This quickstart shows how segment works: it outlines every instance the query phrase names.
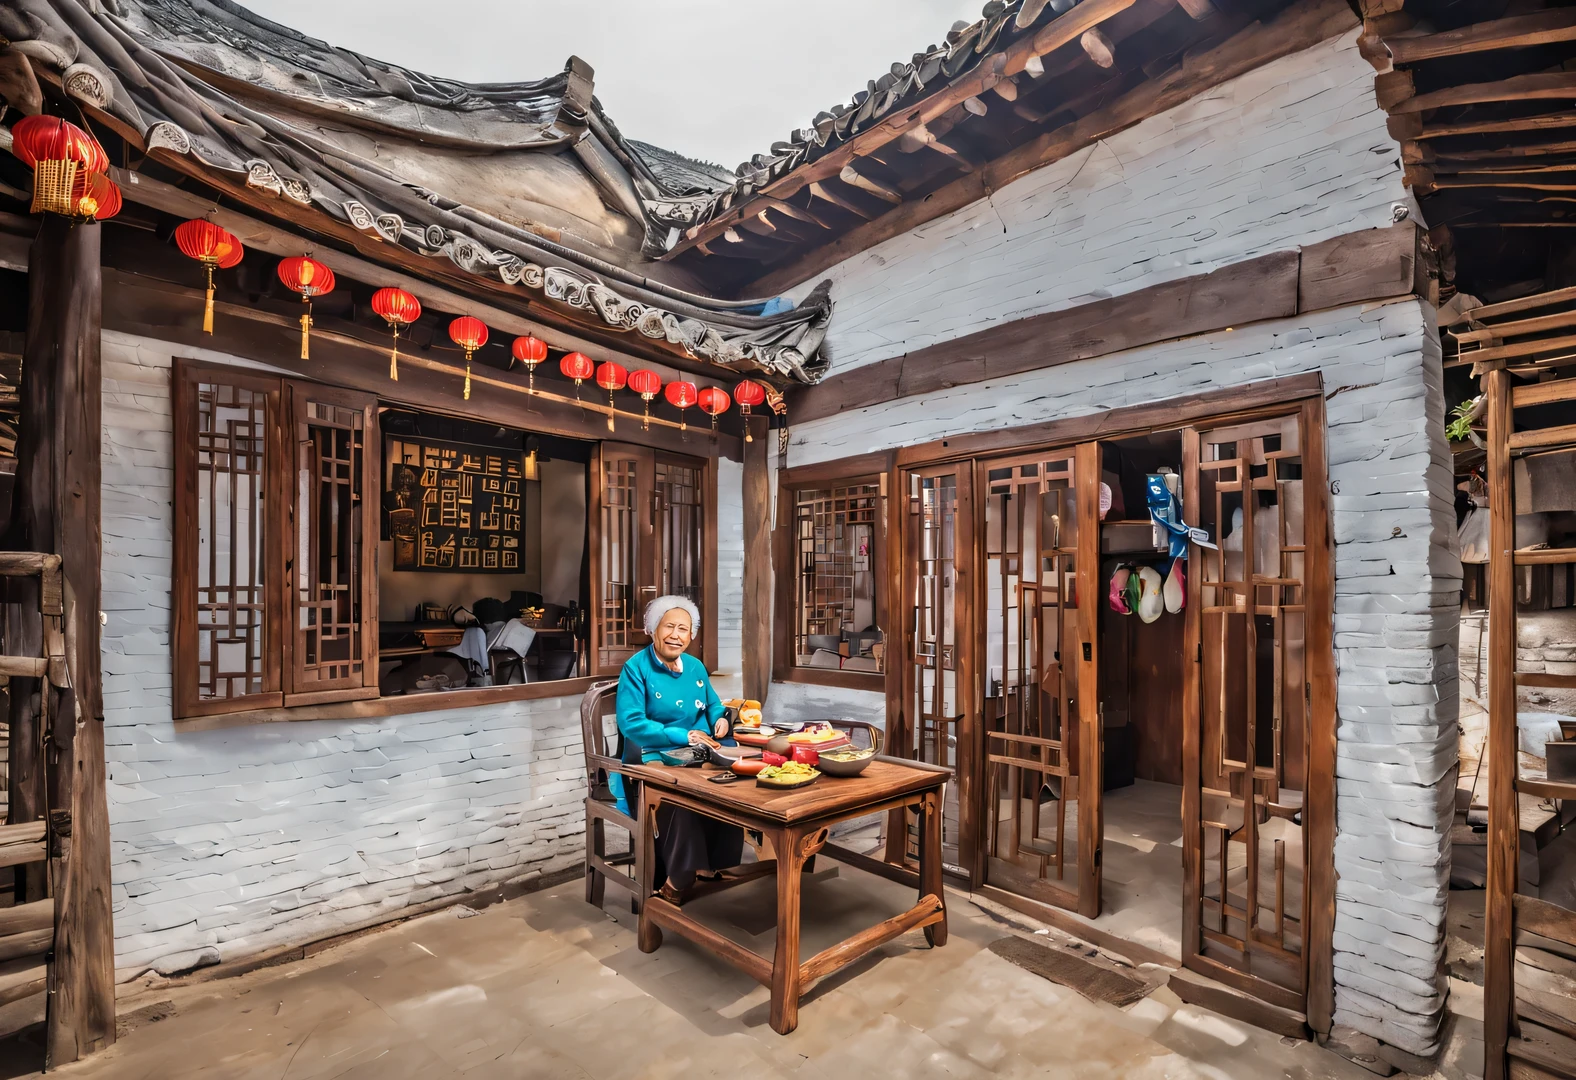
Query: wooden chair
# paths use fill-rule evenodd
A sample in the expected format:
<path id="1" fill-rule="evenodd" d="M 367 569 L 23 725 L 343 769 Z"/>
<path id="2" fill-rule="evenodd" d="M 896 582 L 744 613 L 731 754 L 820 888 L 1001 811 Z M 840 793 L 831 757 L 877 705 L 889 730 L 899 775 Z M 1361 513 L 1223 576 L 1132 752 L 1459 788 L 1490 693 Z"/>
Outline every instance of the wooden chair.
<path id="1" fill-rule="evenodd" d="M 488 650 L 491 681 L 493 685 L 505 685 L 510 683 L 515 676 L 519 677 L 521 684 L 527 681 L 524 669 L 524 659 L 512 649 L 496 648 Z"/>
<path id="2" fill-rule="evenodd" d="M 642 849 L 642 826 L 638 804 L 633 805 L 633 815 L 619 811 L 609 785 L 609 777 L 622 772 L 623 762 L 608 754 L 610 738 L 617 747 L 618 735 L 607 731 L 604 721 L 613 709 L 618 685 L 617 679 L 596 682 L 584 694 L 580 709 L 584 754 L 587 773 L 585 883 L 587 902 L 602 907 L 607 881 L 631 894 L 631 912 L 639 914 L 641 901 L 639 856 Z M 609 823 L 629 835 L 629 852 L 609 857 L 606 848 L 606 827 Z"/>

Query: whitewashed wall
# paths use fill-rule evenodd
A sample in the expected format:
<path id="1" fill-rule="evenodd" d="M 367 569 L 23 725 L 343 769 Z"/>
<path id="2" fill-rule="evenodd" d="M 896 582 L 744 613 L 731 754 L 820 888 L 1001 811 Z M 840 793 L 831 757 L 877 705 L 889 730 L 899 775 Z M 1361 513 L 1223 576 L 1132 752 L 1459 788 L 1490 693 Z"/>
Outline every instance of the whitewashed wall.
<path id="1" fill-rule="evenodd" d="M 238 363 L 233 357 L 106 332 L 104 337 L 103 664 L 117 974 L 123 980 L 151 968 L 167 973 L 314 939 L 396 915 L 411 905 L 576 865 L 582 857 L 584 780 L 576 696 L 363 720 L 273 723 L 202 732 L 179 731 L 172 719 L 170 632 L 172 496 L 171 355 Z M 719 642 L 724 669 L 738 671 L 742 537 L 739 465 L 725 462 L 719 478 L 721 591 Z"/>
<path id="2" fill-rule="evenodd" d="M 1411 202 L 1401 182 L 1397 148 L 1373 99 L 1373 68 L 1356 53 L 1355 31 L 1306 51 L 1277 60 L 1015 181 L 991 196 L 869 249 L 810 279 L 793 293 L 797 298 L 824 277 L 833 280 L 834 313 L 826 341 L 835 374 L 1010 321 L 1133 291 L 1219 268 L 1223 265 L 1392 222 L 1392 204 Z"/>

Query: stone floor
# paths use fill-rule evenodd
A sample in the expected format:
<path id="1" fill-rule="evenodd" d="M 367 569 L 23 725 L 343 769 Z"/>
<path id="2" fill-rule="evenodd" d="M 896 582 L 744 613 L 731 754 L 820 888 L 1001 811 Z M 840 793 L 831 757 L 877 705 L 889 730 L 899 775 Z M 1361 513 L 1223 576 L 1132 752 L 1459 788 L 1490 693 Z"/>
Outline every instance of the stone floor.
<path id="1" fill-rule="evenodd" d="M 1163 987 L 1124 1011 L 1089 999 L 1007 963 L 985 948 L 998 937 L 1036 932 L 1020 918 L 950 892 L 950 943 L 930 950 L 919 932 L 908 934 L 819 985 L 801 1007 L 799 1030 L 784 1038 L 769 1029 L 767 991 L 672 934 L 654 955 L 637 951 L 633 919 L 611 890 L 605 913 L 586 906 L 577 882 L 476 912 L 451 909 L 349 942 L 301 962 L 228 979 L 157 990 L 120 1003 L 129 1032 L 108 1052 L 58 1071 L 60 1077 L 173 1080 L 195 1076 L 269 1080 L 442 1078 L 839 1077 L 1013 1076 L 1103 1078 L 1361 1080 L 1372 1075 L 1314 1044 L 1281 1038 L 1182 1003 Z M 805 887 L 805 955 L 911 904 L 908 890 L 861 872 L 825 863 Z M 756 882 L 694 905 L 720 931 L 769 954 L 775 916 L 770 883 Z M 1051 930 L 1034 939 L 1058 947 L 1081 947 Z M 1164 969 L 1140 968 L 1138 973 L 1161 985 Z M 30 1075 L 17 1061 L 1 1077 Z"/>

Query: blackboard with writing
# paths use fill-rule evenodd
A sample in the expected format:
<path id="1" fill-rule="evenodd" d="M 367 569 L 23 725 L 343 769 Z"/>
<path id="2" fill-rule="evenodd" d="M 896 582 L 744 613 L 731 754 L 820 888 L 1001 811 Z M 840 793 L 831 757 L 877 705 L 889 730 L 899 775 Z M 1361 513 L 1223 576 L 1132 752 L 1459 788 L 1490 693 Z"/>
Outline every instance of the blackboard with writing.
<path id="1" fill-rule="evenodd" d="M 386 439 L 384 505 L 393 552 L 394 570 L 519 573 L 523 531 L 522 460 L 521 452 L 431 439 Z"/>

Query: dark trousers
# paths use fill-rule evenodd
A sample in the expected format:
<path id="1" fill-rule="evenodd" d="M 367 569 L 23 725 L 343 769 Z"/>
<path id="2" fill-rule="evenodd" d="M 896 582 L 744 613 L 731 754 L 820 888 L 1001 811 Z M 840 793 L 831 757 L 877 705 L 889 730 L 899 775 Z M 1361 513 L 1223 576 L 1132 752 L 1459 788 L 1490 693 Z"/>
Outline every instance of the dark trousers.
<path id="1" fill-rule="evenodd" d="M 723 870 L 738 866 L 742 859 L 744 836 L 741 828 L 672 804 L 661 804 L 656 812 L 656 865 L 654 869 L 653 887 L 660 887 L 665 880 L 681 892 L 693 886 L 697 872 Z"/>

